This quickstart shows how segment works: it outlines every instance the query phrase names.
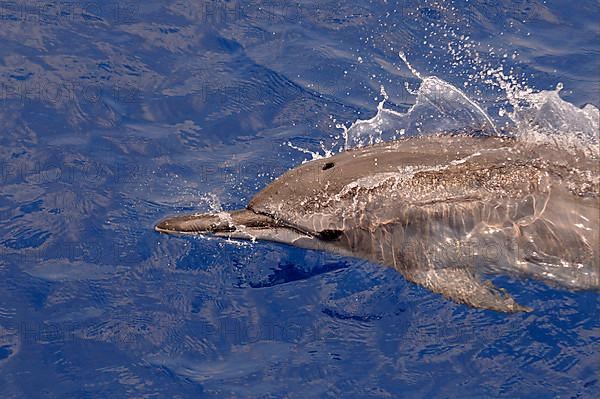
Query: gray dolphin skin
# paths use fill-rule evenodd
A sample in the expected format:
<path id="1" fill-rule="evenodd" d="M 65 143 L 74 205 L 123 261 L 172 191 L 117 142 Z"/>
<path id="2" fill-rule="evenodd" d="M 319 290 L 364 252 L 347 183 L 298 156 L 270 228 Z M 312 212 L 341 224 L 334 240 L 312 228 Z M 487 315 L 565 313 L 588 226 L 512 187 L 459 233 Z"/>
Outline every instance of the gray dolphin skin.
<path id="1" fill-rule="evenodd" d="M 361 258 L 394 268 L 408 280 L 457 302 L 478 308 L 507 312 L 531 311 L 531 308 L 520 305 L 504 290 L 483 279 L 485 274 L 506 274 L 516 277 L 533 277 L 571 289 L 598 289 L 600 272 L 598 227 L 600 222 L 599 163 L 597 159 L 561 150 L 551 145 L 523 143 L 511 138 L 434 135 L 398 140 L 343 152 L 328 158 L 308 162 L 288 171 L 254 196 L 245 209 L 214 214 L 196 214 L 167 218 L 156 225 L 157 232 L 173 234 L 207 234 L 224 237 L 273 241 L 310 249 L 323 250 Z"/>

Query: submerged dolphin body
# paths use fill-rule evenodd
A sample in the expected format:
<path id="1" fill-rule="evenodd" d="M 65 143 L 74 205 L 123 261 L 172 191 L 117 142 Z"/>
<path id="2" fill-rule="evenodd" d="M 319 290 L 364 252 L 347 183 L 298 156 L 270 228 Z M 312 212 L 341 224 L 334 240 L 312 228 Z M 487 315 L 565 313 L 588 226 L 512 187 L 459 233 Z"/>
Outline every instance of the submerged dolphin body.
<path id="1" fill-rule="evenodd" d="M 440 135 L 405 139 L 344 152 L 328 158 L 311 161 L 288 171 L 257 194 L 244 210 L 214 214 L 197 214 L 168 218 L 157 224 L 156 230 L 163 233 L 204 234 L 235 238 L 267 240 L 358 257 L 393 267 L 407 279 L 457 302 L 475 307 L 507 312 L 529 311 L 504 291 L 479 278 L 482 273 L 503 273 L 532 276 L 575 289 L 599 288 L 599 165 L 597 160 L 564 152 L 547 145 L 528 145 L 509 138 Z"/>

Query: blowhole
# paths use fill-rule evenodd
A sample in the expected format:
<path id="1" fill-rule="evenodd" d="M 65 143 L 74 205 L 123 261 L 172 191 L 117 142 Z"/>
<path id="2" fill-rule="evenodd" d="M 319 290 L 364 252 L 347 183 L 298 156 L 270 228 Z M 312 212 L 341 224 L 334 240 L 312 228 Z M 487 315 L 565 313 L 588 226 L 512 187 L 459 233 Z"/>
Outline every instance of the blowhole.
<path id="1" fill-rule="evenodd" d="M 333 168 L 335 165 L 336 164 L 332 162 L 328 162 L 323 165 L 322 170 L 327 170 Z"/>

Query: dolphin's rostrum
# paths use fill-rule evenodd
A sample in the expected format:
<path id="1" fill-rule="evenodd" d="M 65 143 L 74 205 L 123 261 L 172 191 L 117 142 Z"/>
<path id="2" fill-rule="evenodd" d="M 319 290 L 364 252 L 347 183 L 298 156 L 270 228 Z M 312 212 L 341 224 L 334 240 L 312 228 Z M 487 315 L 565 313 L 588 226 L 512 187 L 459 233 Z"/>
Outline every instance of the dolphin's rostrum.
<path id="1" fill-rule="evenodd" d="M 506 292 L 481 279 L 483 273 L 503 273 L 536 277 L 575 289 L 599 288 L 599 160 L 564 152 L 550 145 L 522 143 L 512 138 L 435 135 L 398 140 L 344 152 L 328 158 L 311 161 L 288 171 L 256 195 L 243 211 L 177 216 L 163 220 L 155 228 L 162 233 L 203 234 L 246 239 L 269 240 L 312 249 L 325 250 L 366 259 L 392 267 L 409 280 L 455 301 L 475 307 L 506 312 L 530 311 L 528 307 L 521 306 Z"/>

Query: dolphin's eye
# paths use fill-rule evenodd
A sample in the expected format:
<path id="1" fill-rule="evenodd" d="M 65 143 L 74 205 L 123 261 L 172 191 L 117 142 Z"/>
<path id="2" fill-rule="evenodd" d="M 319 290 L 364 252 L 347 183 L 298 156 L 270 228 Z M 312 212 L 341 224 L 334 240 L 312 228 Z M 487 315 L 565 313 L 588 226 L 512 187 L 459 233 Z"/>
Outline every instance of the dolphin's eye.
<path id="1" fill-rule="evenodd" d="M 322 170 L 326 170 L 334 167 L 335 165 L 336 164 L 332 162 L 328 162 L 323 165 Z"/>
<path id="2" fill-rule="evenodd" d="M 341 237 L 344 231 L 340 230 L 323 230 L 318 233 L 318 237 L 320 240 L 327 241 L 333 241 Z"/>

